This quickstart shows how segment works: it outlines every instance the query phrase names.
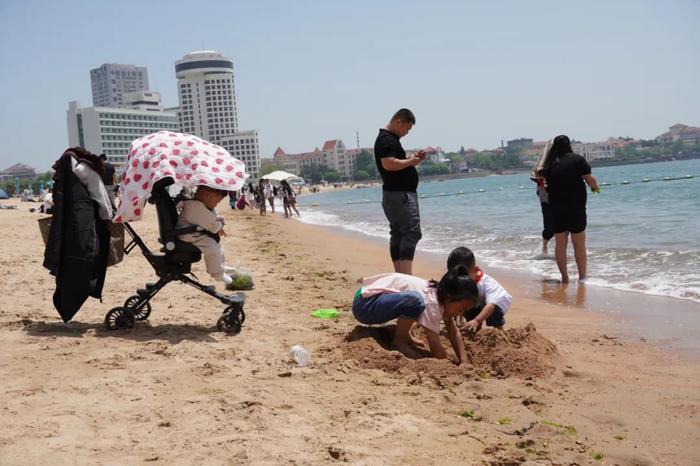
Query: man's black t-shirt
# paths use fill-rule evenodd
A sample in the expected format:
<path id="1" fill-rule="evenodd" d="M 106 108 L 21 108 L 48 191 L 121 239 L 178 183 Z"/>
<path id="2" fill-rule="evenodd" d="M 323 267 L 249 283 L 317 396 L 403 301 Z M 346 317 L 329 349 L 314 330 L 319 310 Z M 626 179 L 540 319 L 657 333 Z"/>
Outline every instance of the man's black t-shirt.
<path id="1" fill-rule="evenodd" d="M 399 159 L 407 159 L 406 154 L 400 143 L 399 138 L 392 133 L 384 129 L 380 129 L 375 142 L 374 151 L 376 165 L 383 181 L 383 191 L 399 191 L 416 192 L 418 184 L 418 173 L 415 167 L 410 167 L 397 171 L 386 171 L 382 165 L 381 159 L 385 157 L 393 157 Z"/>
<path id="2" fill-rule="evenodd" d="M 568 153 L 555 160 L 552 166 L 546 170 L 545 176 L 547 183 L 547 190 L 549 194 L 549 203 L 552 205 L 578 207 L 585 207 L 587 198 L 586 187 L 584 183 L 583 176 L 591 173 L 591 168 L 587 161 L 580 155 L 572 153 Z"/>
<path id="3" fill-rule="evenodd" d="M 104 162 L 104 171 L 102 176 L 103 184 L 106 186 L 110 186 L 114 184 L 114 179 L 115 169 L 113 165 L 108 162 Z"/>

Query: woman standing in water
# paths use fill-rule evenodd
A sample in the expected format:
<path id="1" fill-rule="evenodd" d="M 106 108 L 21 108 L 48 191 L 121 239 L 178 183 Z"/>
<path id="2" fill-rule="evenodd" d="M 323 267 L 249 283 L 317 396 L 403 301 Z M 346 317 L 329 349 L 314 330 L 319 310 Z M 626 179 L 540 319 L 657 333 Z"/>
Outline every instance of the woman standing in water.
<path id="1" fill-rule="evenodd" d="M 591 168 L 587 161 L 580 155 L 573 153 L 569 138 L 565 135 L 560 135 L 555 138 L 544 166 L 543 173 L 547 186 L 548 198 L 551 211 L 551 223 L 555 241 L 555 259 L 562 277 L 562 282 L 566 284 L 569 280 L 567 268 L 567 257 L 568 239 L 570 233 L 580 282 L 586 278 L 587 268 L 587 257 L 585 241 L 585 231 L 587 224 L 586 202 L 587 202 L 586 184 L 596 193 L 599 188 L 596 180 L 591 173 Z"/>

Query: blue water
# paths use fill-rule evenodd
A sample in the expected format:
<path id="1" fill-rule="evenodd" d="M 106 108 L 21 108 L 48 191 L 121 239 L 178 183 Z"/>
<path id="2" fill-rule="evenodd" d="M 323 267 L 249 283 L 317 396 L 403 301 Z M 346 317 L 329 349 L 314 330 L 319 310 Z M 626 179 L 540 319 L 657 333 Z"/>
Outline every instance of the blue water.
<path id="1" fill-rule="evenodd" d="M 589 284 L 700 302 L 700 159 L 691 160 L 595 168 L 592 173 L 603 186 L 600 194 L 589 193 L 587 240 L 589 259 Z M 530 272 L 546 278 L 558 278 L 559 274 L 552 257 L 554 244 L 550 243 L 550 257 L 540 257 L 542 219 L 534 185 L 527 173 L 420 183 L 419 190 L 423 236 L 418 249 L 446 254 L 456 246 L 465 245 L 475 250 L 478 261 L 492 266 Z M 307 195 L 300 198 L 304 222 L 337 227 L 376 237 L 388 238 L 388 226 L 381 207 L 381 186 Z M 576 277 L 575 264 L 572 257 L 569 263 L 571 276 Z M 663 181 L 665 177 L 682 179 Z"/>

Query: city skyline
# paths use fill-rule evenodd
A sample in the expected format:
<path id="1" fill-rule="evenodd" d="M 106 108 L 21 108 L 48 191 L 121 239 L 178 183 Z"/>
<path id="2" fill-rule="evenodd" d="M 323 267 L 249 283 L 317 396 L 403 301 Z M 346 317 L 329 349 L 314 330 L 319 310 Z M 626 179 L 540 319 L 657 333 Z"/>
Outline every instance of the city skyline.
<path id="1" fill-rule="evenodd" d="M 89 71 L 106 63 L 128 63 L 148 68 L 150 88 L 161 93 L 164 107 L 178 105 L 178 91 L 172 64 L 185 54 L 202 49 L 216 50 L 234 60 L 241 128 L 257 128 L 260 133 L 260 156 L 268 159 L 279 145 L 294 154 L 326 139 L 343 139 L 355 148 L 355 132 L 359 130 L 361 146 L 371 146 L 378 130 L 398 107 L 411 107 L 419 120 L 404 145 L 414 147 L 441 145 L 446 150 L 497 147 L 502 141 L 524 137 L 542 140 L 563 132 L 581 141 L 599 141 L 615 135 L 652 139 L 677 122 L 700 125 L 699 59 L 700 33 L 694 27 L 700 17 L 700 4 L 691 1 L 591 3 L 584 5 L 564 5 L 559 2 L 507 2 L 499 6 L 445 2 L 426 5 L 416 2 L 360 2 L 353 5 L 267 2 L 263 5 L 214 3 L 205 11 L 188 11 L 189 34 L 177 33 L 185 2 L 140 4 L 126 0 L 116 12 L 103 5 L 69 1 L 58 5 L 47 2 L 31 4 L 5 2 L 0 5 L 0 58 L 19 72 L 3 75 L 0 133 L 5 143 L 0 153 L 1 168 L 20 162 L 45 171 L 68 145 L 65 127 L 65 108 L 68 100 L 91 101 Z M 218 18 L 230 16 L 229 27 L 205 27 L 214 8 Z M 66 19 L 79 13 L 84 25 L 65 34 Z M 155 25 L 139 24 L 138 18 L 156 18 Z M 138 7 L 139 15 L 134 18 L 130 6 Z M 269 15 L 272 4 L 277 14 Z"/>

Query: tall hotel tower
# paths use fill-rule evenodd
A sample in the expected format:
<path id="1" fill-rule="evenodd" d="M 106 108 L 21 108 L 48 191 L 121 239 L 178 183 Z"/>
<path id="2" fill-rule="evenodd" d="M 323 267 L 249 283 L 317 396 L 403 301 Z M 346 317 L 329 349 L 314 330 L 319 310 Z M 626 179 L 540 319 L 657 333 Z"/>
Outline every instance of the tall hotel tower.
<path id="1" fill-rule="evenodd" d="M 239 132 L 237 107 L 235 90 L 233 61 L 214 51 L 197 51 L 186 55 L 175 63 L 175 69 L 178 86 L 179 98 L 178 116 L 180 131 L 198 136 L 223 147 L 245 163 L 247 170 L 254 180 L 259 175 L 260 162 L 257 130 Z"/>
<path id="2" fill-rule="evenodd" d="M 200 51 L 188 54 L 176 62 L 175 69 L 179 92 L 179 119 L 180 129 L 184 132 L 196 135 L 219 145 L 223 137 L 232 135 L 238 131 L 238 119 L 235 93 L 233 61 L 214 51 Z"/>

